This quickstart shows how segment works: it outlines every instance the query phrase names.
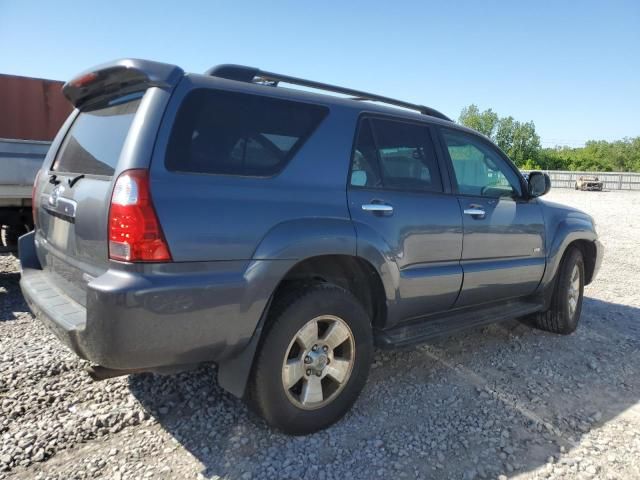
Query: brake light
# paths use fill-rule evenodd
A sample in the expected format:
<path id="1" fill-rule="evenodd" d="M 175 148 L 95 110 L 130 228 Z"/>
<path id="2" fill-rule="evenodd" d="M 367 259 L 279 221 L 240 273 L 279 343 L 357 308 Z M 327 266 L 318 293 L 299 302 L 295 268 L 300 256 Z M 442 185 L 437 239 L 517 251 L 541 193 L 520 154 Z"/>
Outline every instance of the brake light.
<path id="1" fill-rule="evenodd" d="M 38 226 L 37 217 L 36 194 L 39 178 L 42 170 L 38 170 L 32 188 L 32 216 L 34 227 L 35 228 Z"/>
<path id="2" fill-rule="evenodd" d="M 123 172 L 116 181 L 112 195 L 109 213 L 109 259 L 135 262 L 164 262 L 171 261 L 171 256 L 153 205 L 150 193 L 148 171 L 143 169 L 136 169 Z"/>
<path id="3" fill-rule="evenodd" d="M 78 88 L 83 87 L 95 81 L 98 77 L 97 73 L 94 72 L 90 72 L 74 79 L 69 83 L 73 86 Z"/>

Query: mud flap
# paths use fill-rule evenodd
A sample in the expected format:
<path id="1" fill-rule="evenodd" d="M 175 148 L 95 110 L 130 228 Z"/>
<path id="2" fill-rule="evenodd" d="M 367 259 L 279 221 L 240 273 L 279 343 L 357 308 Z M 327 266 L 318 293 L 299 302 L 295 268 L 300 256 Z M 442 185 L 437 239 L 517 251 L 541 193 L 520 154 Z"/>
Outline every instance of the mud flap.
<path id="1" fill-rule="evenodd" d="M 42 268 L 37 256 L 35 246 L 35 231 L 32 231 L 18 238 L 18 254 L 21 266 L 21 272 L 27 268 L 40 270 Z"/>
<path id="2" fill-rule="evenodd" d="M 218 384 L 224 389 L 238 398 L 244 397 L 251 372 L 254 358 L 261 339 L 263 328 L 266 322 L 272 299 L 270 298 L 266 306 L 250 341 L 240 354 L 218 363 Z"/>

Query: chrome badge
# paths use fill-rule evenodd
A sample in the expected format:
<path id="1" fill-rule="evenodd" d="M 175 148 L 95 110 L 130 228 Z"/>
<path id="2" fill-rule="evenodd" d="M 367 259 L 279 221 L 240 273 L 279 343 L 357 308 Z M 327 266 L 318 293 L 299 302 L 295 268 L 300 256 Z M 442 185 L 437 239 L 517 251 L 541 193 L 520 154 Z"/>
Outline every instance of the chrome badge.
<path id="1" fill-rule="evenodd" d="M 48 200 L 48 204 L 53 207 L 57 207 L 59 198 L 65 190 L 64 186 L 60 185 L 57 185 L 53 190 L 49 196 Z"/>

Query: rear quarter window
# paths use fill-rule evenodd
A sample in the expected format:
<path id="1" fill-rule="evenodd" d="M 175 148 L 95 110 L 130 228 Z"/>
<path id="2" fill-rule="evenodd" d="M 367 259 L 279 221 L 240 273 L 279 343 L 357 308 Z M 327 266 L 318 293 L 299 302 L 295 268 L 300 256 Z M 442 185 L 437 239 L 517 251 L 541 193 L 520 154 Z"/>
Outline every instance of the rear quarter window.
<path id="1" fill-rule="evenodd" d="M 114 172 L 125 140 L 141 101 L 142 93 L 111 100 L 105 105 L 85 111 L 81 111 L 68 132 L 58 152 L 51 169 L 52 171 L 112 176 Z"/>
<path id="2" fill-rule="evenodd" d="M 168 170 L 195 173 L 253 176 L 271 176 L 281 171 L 318 126 L 327 113 L 326 107 L 249 94 L 203 89 L 197 89 L 187 95 L 178 111 L 169 141 L 165 163 Z"/>

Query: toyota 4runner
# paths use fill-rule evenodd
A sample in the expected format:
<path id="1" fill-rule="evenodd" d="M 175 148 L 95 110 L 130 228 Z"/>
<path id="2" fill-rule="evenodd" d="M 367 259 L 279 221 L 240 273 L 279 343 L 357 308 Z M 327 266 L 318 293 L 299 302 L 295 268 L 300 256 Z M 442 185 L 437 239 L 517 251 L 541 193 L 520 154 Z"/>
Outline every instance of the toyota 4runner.
<path id="1" fill-rule="evenodd" d="M 214 361 L 220 385 L 237 396 L 246 398 L 270 424 L 294 435 L 312 432 L 332 424 L 346 413 L 365 384 L 374 348 L 406 345 L 482 324 L 530 315 L 541 329 L 563 334 L 573 332 L 581 315 L 583 287 L 594 279 L 603 255 L 592 218 L 585 213 L 539 199 L 550 187 L 549 177 L 533 171 L 526 181 L 506 155 L 482 135 L 458 125 L 434 109 L 368 93 L 236 65 L 215 66 L 205 74 L 187 74 L 176 66 L 129 58 L 96 67 L 69 81 L 62 90 L 75 108 L 53 142 L 33 187 L 35 231 L 20 237 L 21 288 L 33 312 L 73 351 L 94 364 L 103 377 L 137 371 L 164 371 Z M 308 89 L 337 93 L 343 96 L 312 93 Z M 302 86 L 307 90 L 281 87 L 285 83 Z"/>

